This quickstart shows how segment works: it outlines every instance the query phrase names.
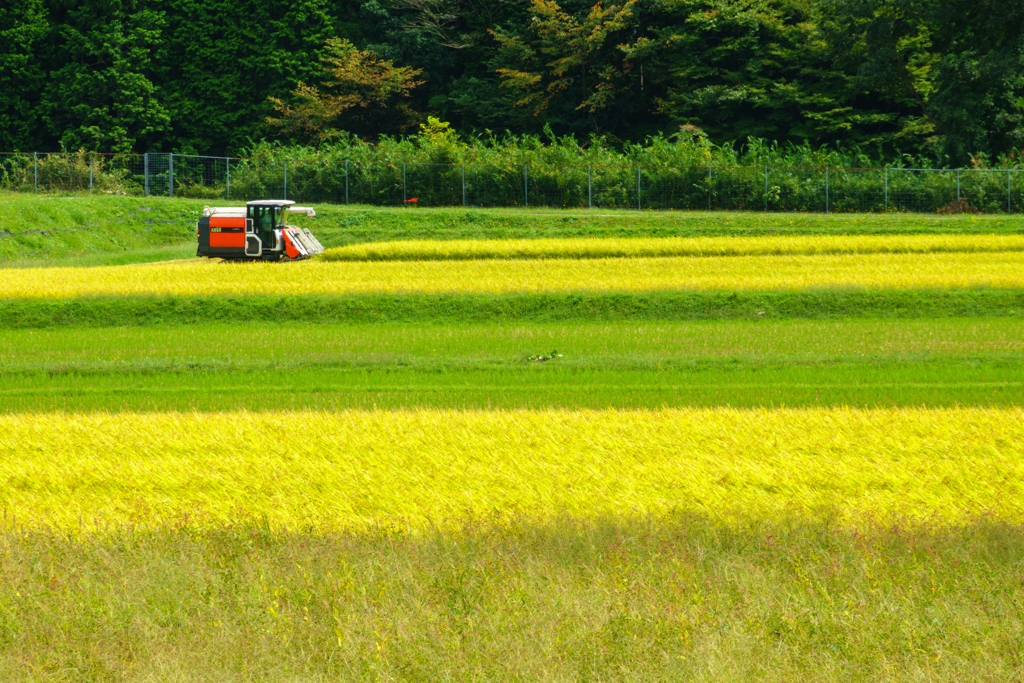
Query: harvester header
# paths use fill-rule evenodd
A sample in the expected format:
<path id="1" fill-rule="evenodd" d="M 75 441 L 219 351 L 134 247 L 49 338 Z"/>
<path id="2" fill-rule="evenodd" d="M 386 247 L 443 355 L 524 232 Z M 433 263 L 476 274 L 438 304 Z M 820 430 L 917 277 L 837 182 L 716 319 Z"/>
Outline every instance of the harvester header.
<path id="1" fill-rule="evenodd" d="M 249 202 L 243 207 L 204 207 L 202 218 L 197 223 L 198 250 L 196 256 L 214 257 L 232 260 L 298 260 L 308 258 L 322 252 L 324 248 L 309 230 L 286 224 L 284 218 L 286 213 L 303 214 L 311 218 L 316 215 L 313 208 L 294 206 L 294 202 L 289 200 L 259 200 Z"/>

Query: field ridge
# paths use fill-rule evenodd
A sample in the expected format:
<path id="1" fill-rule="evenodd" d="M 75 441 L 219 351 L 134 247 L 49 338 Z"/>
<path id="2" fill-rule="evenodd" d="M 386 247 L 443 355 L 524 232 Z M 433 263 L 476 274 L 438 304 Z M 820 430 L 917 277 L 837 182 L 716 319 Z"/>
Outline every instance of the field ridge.
<path id="1" fill-rule="evenodd" d="M 1024 289 L 979 289 L 872 290 L 836 289 L 784 292 L 661 292 L 642 294 L 508 294 L 504 295 L 438 294 L 323 296 L 297 294 L 289 296 L 181 296 L 99 297 L 55 300 L 0 300 L 0 329 L 166 325 L 186 325 L 199 323 L 292 322 L 331 323 L 556 321 L 768 319 L 913 318 L 1024 317 Z"/>

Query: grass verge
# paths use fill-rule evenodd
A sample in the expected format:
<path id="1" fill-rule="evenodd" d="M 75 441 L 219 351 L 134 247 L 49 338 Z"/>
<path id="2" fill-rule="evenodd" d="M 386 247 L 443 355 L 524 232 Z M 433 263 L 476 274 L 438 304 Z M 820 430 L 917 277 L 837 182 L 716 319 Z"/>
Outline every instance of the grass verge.
<path id="1" fill-rule="evenodd" d="M 154 197 L 84 196 L 67 197 L 34 197 L 0 200 L 0 210 L 4 217 L 0 230 L 0 266 L 5 267 L 25 267 L 56 263 L 69 266 L 88 266 L 163 260 L 195 255 L 195 223 L 203 206 L 203 202 Z"/>
<path id="2" fill-rule="evenodd" d="M 665 292 L 636 294 L 387 295 L 329 296 L 180 296 L 98 297 L 56 300 L 0 300 L 0 330 L 55 327 L 93 327 L 267 322 L 346 323 L 440 323 L 662 320 L 904 318 L 1024 317 L 1024 289 L 978 289 L 870 290 L 840 289 L 770 292 Z"/>

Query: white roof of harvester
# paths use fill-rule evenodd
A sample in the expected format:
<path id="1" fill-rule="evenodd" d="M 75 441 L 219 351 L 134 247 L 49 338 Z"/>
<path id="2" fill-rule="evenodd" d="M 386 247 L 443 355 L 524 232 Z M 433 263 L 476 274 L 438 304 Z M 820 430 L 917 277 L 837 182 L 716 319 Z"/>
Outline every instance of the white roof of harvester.
<path id="1" fill-rule="evenodd" d="M 303 213 L 309 217 L 316 217 L 315 209 L 309 207 L 305 207 L 293 206 L 294 202 L 290 200 L 258 200 L 249 202 L 247 206 L 270 206 L 279 207 L 282 211 L 282 216 L 285 212 L 290 213 Z M 214 215 L 225 216 L 244 216 L 248 213 L 246 207 L 215 207 L 205 206 L 203 212 L 203 217 L 209 217 Z"/>
<path id="2" fill-rule="evenodd" d="M 296 203 L 290 200 L 257 200 L 253 201 L 247 202 L 247 206 L 276 206 L 281 207 L 294 205 Z"/>

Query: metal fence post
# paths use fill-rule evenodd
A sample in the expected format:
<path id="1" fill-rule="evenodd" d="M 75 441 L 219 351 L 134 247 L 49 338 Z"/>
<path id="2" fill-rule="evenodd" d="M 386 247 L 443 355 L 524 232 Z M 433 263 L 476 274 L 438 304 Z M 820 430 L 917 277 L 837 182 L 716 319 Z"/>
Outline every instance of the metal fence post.
<path id="1" fill-rule="evenodd" d="M 347 207 L 349 203 L 349 162 L 347 159 L 345 162 L 345 203 Z"/>
<path id="2" fill-rule="evenodd" d="M 524 208 L 528 208 L 528 164 L 524 164 Z"/>
<path id="3" fill-rule="evenodd" d="M 287 161 L 285 158 L 283 161 L 283 199 L 287 200 Z"/>
<path id="4" fill-rule="evenodd" d="M 829 194 L 829 169 L 826 165 L 825 170 L 825 203 L 826 213 L 830 213 Z"/>
<path id="5" fill-rule="evenodd" d="M 1012 196 L 1011 183 L 1011 171 L 1007 168 L 1007 210 L 1008 214 L 1012 212 L 1012 204 L 1011 200 Z"/>
<path id="6" fill-rule="evenodd" d="M 226 199 L 230 199 L 230 156 L 226 160 Z"/>
<path id="7" fill-rule="evenodd" d="M 961 190 L 961 172 L 958 168 L 956 177 L 957 183 L 957 211 L 960 212 Z"/>
<path id="8" fill-rule="evenodd" d="M 765 205 L 765 211 L 769 210 L 768 209 L 768 203 L 769 181 L 769 170 L 767 164 L 764 169 L 764 183 Z"/>
<path id="9" fill-rule="evenodd" d="M 463 162 L 461 165 L 462 197 L 462 202 L 464 208 L 466 205 L 466 195 L 465 172 L 465 165 Z"/>
<path id="10" fill-rule="evenodd" d="M 402 167 L 403 194 L 403 203 L 405 203 L 407 199 L 406 180 L 406 164 L 407 163 L 403 162 Z"/>
<path id="11" fill-rule="evenodd" d="M 592 185 L 591 166 L 589 163 L 587 167 L 588 177 L 588 209 L 592 209 Z"/>
<path id="12" fill-rule="evenodd" d="M 712 207 L 712 187 L 713 179 L 712 172 L 712 168 L 709 164 L 708 171 L 708 210 L 710 211 Z"/>
<path id="13" fill-rule="evenodd" d="M 888 209 L 888 195 L 889 191 L 888 172 L 887 166 L 884 170 L 884 212 L 887 213 Z"/>
<path id="14" fill-rule="evenodd" d="M 637 181 L 638 203 L 638 210 L 642 210 L 641 195 L 641 168 L 638 164 L 637 171 Z"/>
<path id="15" fill-rule="evenodd" d="M 34 152 L 34 187 L 35 193 L 38 193 L 38 152 Z"/>
<path id="16" fill-rule="evenodd" d="M 144 190 L 145 196 L 149 197 L 149 153 L 144 153 Z"/>
<path id="17" fill-rule="evenodd" d="M 174 179 L 173 152 L 169 156 L 169 196 L 172 197 L 174 196 Z"/>
<path id="18" fill-rule="evenodd" d="M 93 152 L 90 157 L 89 189 L 90 193 L 94 192 L 93 191 L 94 179 L 94 167 L 95 153 Z"/>

